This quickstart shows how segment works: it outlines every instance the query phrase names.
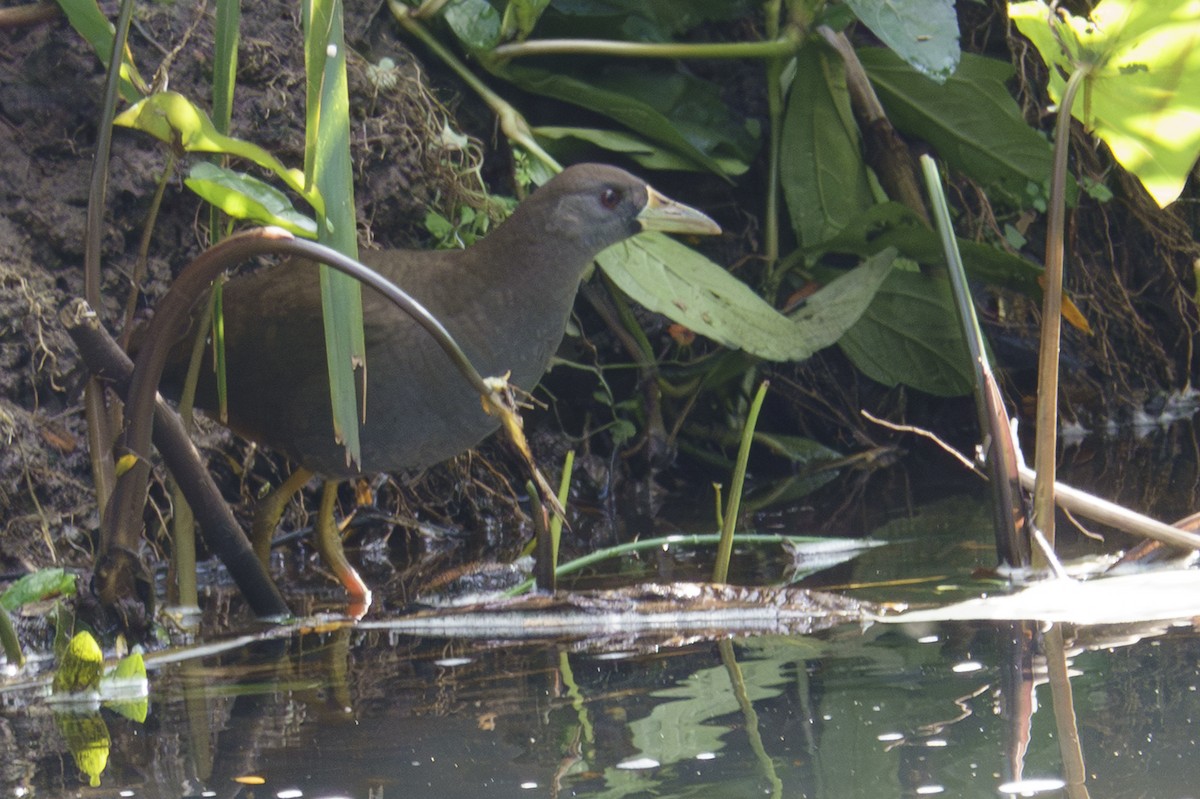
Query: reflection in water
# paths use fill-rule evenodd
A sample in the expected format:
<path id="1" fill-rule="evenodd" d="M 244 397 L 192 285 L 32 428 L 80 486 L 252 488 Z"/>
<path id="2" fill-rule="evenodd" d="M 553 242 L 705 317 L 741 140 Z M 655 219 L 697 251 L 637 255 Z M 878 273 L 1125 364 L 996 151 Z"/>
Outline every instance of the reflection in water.
<path id="1" fill-rule="evenodd" d="M 994 798 L 1000 793 L 1062 796 L 1083 783 L 1064 763 L 1047 674 L 1069 672 L 1086 786 L 1098 796 L 1194 796 L 1194 720 L 1200 712 L 1200 636 L 1190 622 L 1060 628 L 1065 655 L 1051 670 L 1042 649 L 1048 632 L 1039 624 L 1003 622 L 961 622 L 899 626 L 847 624 L 809 635 L 712 636 L 675 631 L 600 645 L 557 638 L 518 641 L 458 639 L 355 626 L 234 642 L 228 650 L 152 667 L 150 714 L 141 726 L 104 710 L 109 759 L 95 791 L 70 754 L 63 729 L 32 687 L 0 690 L 0 790 L 6 796 L 238 797 L 447 797 L 809 797 L 829 799 L 933 795 Z M 1001 588 L 973 572 L 994 562 L 987 505 L 978 497 L 943 493 L 913 514 L 847 530 L 889 542 L 820 577 L 826 585 L 867 600 L 943 603 Z"/>
<path id="2" fill-rule="evenodd" d="M 637 650 L 596 649 L 580 642 L 463 642 L 349 628 L 258 643 L 200 660 L 164 666 L 152 673 L 151 713 L 144 727 L 107 714 L 111 753 L 101 788 L 140 797 L 217 796 L 395 797 L 662 796 L 764 796 L 859 797 L 932 795 L 996 797 L 998 789 L 1029 791 L 1066 782 L 1037 629 L 1025 624 L 957 623 L 934 627 L 846 626 L 812 636 L 770 636 L 656 645 Z M 1178 766 L 1192 758 L 1191 720 L 1200 709 L 1196 687 L 1200 640 L 1192 626 L 1147 631 L 1125 628 L 1064 630 L 1089 783 L 1104 795 L 1186 796 L 1192 788 Z M 0 726 L 10 753 L 0 774 L 5 795 L 58 796 L 88 784 L 62 750 L 52 716 L 10 691 Z M 1153 663 L 1156 683 L 1128 690 L 1135 675 Z M 1170 707 L 1154 691 L 1168 681 Z"/>

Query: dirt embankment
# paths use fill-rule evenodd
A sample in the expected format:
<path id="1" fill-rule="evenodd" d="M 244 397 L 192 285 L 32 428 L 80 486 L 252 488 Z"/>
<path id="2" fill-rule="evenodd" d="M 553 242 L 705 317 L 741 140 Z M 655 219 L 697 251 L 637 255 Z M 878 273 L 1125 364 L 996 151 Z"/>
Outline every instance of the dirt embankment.
<path id="1" fill-rule="evenodd" d="M 103 74 L 95 55 L 62 17 L 37 25 L 0 32 L 0 570 L 15 571 L 60 562 L 79 566 L 89 561 L 98 522 L 89 469 L 81 398 L 83 374 L 71 344 L 57 320 L 58 310 L 69 297 L 83 296 L 84 233 Z M 453 207 L 477 176 L 470 171 L 470 156 L 441 134 L 448 114 L 429 93 L 421 66 L 398 44 L 386 18 L 360 14 L 346 19 L 347 39 L 357 53 L 350 64 L 357 203 L 365 237 L 396 245 L 415 241 L 428 207 Z M 207 236 L 201 204 L 181 183 L 190 162 L 185 158 L 169 178 L 162 209 L 153 226 L 144 267 L 138 265 L 138 251 L 153 194 L 167 162 L 165 148 L 141 133 L 116 131 L 104 214 L 102 312 L 109 330 L 121 331 L 135 273 L 145 273 L 136 307 L 143 309 L 165 290 L 171 274 L 199 250 Z M 264 2 L 243 16 L 233 133 L 266 147 L 290 166 L 303 164 L 304 90 L 299 12 L 292 2 Z M 149 78 L 162 62 L 169 62 L 170 87 L 206 107 L 211 93 L 212 11 L 184 3 L 141 7 L 130 44 L 141 72 Z"/>

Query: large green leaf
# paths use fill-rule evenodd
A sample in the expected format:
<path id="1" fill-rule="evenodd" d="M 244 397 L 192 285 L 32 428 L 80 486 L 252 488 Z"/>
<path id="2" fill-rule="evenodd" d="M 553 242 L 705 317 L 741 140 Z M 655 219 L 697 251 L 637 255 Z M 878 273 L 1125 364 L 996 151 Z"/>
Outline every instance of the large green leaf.
<path id="1" fill-rule="evenodd" d="M 880 253 L 818 291 L 792 317 L 782 315 L 740 281 L 698 253 L 661 234 L 647 233 L 602 252 L 597 260 L 607 275 L 639 304 L 660 313 L 725 346 L 739 348 L 764 359 L 780 361 L 801 360 L 836 342 L 861 316 L 890 269 L 895 252 Z"/>
<path id="2" fill-rule="evenodd" d="M 944 266 L 944 252 L 937 234 L 908 208 L 898 203 L 890 202 L 876 205 L 857 218 L 837 236 L 821 245 L 824 251 L 866 256 L 884 247 L 895 247 L 901 255 L 926 265 Z M 967 270 L 972 278 L 994 285 L 1013 289 L 1034 297 L 1041 297 L 1039 280 L 1044 270 L 1037 264 L 989 245 L 959 238 L 958 243 Z"/>
<path id="3" fill-rule="evenodd" d="M 927 277 L 915 271 L 893 270 L 862 317 L 837 343 L 856 366 L 871 379 L 888 386 L 903 384 L 937 396 L 957 396 L 969 393 L 972 388 L 973 372 L 951 297 L 948 280 Z"/>
<path id="4" fill-rule="evenodd" d="M 782 186 L 795 233 L 804 247 L 812 248 L 839 232 L 853 219 L 872 206 L 874 201 L 861 151 L 861 138 L 849 102 L 842 60 L 821 45 L 813 43 L 801 49 L 796 58 L 796 77 L 792 82 L 783 123 L 780 168 Z"/>
<path id="5" fill-rule="evenodd" d="M 221 167 L 209 162 L 200 162 L 192 166 L 185 183 L 192 191 L 233 218 L 253 221 L 259 224 L 279 226 L 298 236 L 314 239 L 318 233 L 315 220 L 296 211 L 286 195 L 268 184 L 250 175 Z"/>
<path id="6" fill-rule="evenodd" d="M 0 596 L 0 608 L 6 611 L 14 611 L 27 604 L 55 596 L 73 596 L 76 589 L 76 576 L 59 567 L 51 567 L 25 575 L 8 586 Z"/>
<path id="7" fill-rule="evenodd" d="M 495 74 L 526 90 L 583 107 L 616 120 L 647 139 L 670 150 L 701 168 L 723 175 L 729 174 L 723 165 L 731 159 L 739 164 L 737 173 L 744 171 L 758 149 L 757 128 L 747 121 L 733 114 L 721 99 L 716 86 L 666 65 L 636 67 L 621 63 L 610 63 L 588 72 L 571 73 L 516 65 L 500 65 L 485 61 Z"/>
<path id="8" fill-rule="evenodd" d="M 1117 161 L 1139 179 L 1160 207 L 1176 200 L 1200 152 L 1200 17 L 1195 0 L 1102 0 L 1087 19 L 1051 10 L 1041 1 L 1010 4 L 1009 15 L 1020 31 L 1033 42 L 1049 68 L 1049 94 L 1055 102 L 1061 101 L 1067 77 L 1077 69 L 1087 69 L 1083 94 L 1073 105 L 1071 114 L 1108 145 Z"/>
<path id="9" fill-rule="evenodd" d="M 1040 133 L 1027 125 L 1005 85 L 1014 73 L 1009 63 L 965 53 L 957 71 L 942 86 L 932 82 L 889 51 L 882 48 L 861 48 L 858 55 L 892 123 L 906 135 L 927 141 L 947 164 L 983 185 L 990 192 L 1001 193 L 1010 204 L 1023 207 L 1047 195 L 1052 153 L 1050 142 Z"/>
<path id="10" fill-rule="evenodd" d="M 939 83 L 944 81 L 955 71 L 960 59 L 959 30 L 953 0 L 854 0 L 845 0 L 859 19 L 895 53 L 918 70 Z"/>

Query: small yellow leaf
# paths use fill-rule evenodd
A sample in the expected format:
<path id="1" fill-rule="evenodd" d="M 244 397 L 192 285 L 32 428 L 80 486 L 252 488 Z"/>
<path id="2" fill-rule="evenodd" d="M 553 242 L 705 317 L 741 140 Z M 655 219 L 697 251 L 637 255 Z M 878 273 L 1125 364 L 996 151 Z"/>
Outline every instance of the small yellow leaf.
<path id="1" fill-rule="evenodd" d="M 137 464 L 138 460 L 137 456 L 131 453 L 127 453 L 119 458 L 116 464 L 115 471 L 116 477 L 119 477 L 132 469 Z"/>
<path id="2" fill-rule="evenodd" d="M 53 689 L 55 693 L 72 693 L 93 690 L 98 686 L 103 670 L 103 653 L 92 635 L 85 631 L 77 634 L 71 639 L 53 680 Z"/>

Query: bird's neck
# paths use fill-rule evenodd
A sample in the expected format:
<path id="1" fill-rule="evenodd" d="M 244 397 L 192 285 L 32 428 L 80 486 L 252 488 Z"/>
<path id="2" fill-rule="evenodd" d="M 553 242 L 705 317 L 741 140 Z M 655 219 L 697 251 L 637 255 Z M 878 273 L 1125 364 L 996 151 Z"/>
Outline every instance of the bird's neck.
<path id="1" fill-rule="evenodd" d="M 492 280 L 517 290 L 528 290 L 545 300 L 560 298 L 569 305 L 575 294 L 580 278 L 596 254 L 573 239 L 566 239 L 552 218 L 540 213 L 529 213 L 520 205 L 515 214 L 472 247 L 477 253 L 476 264 L 487 270 Z"/>

